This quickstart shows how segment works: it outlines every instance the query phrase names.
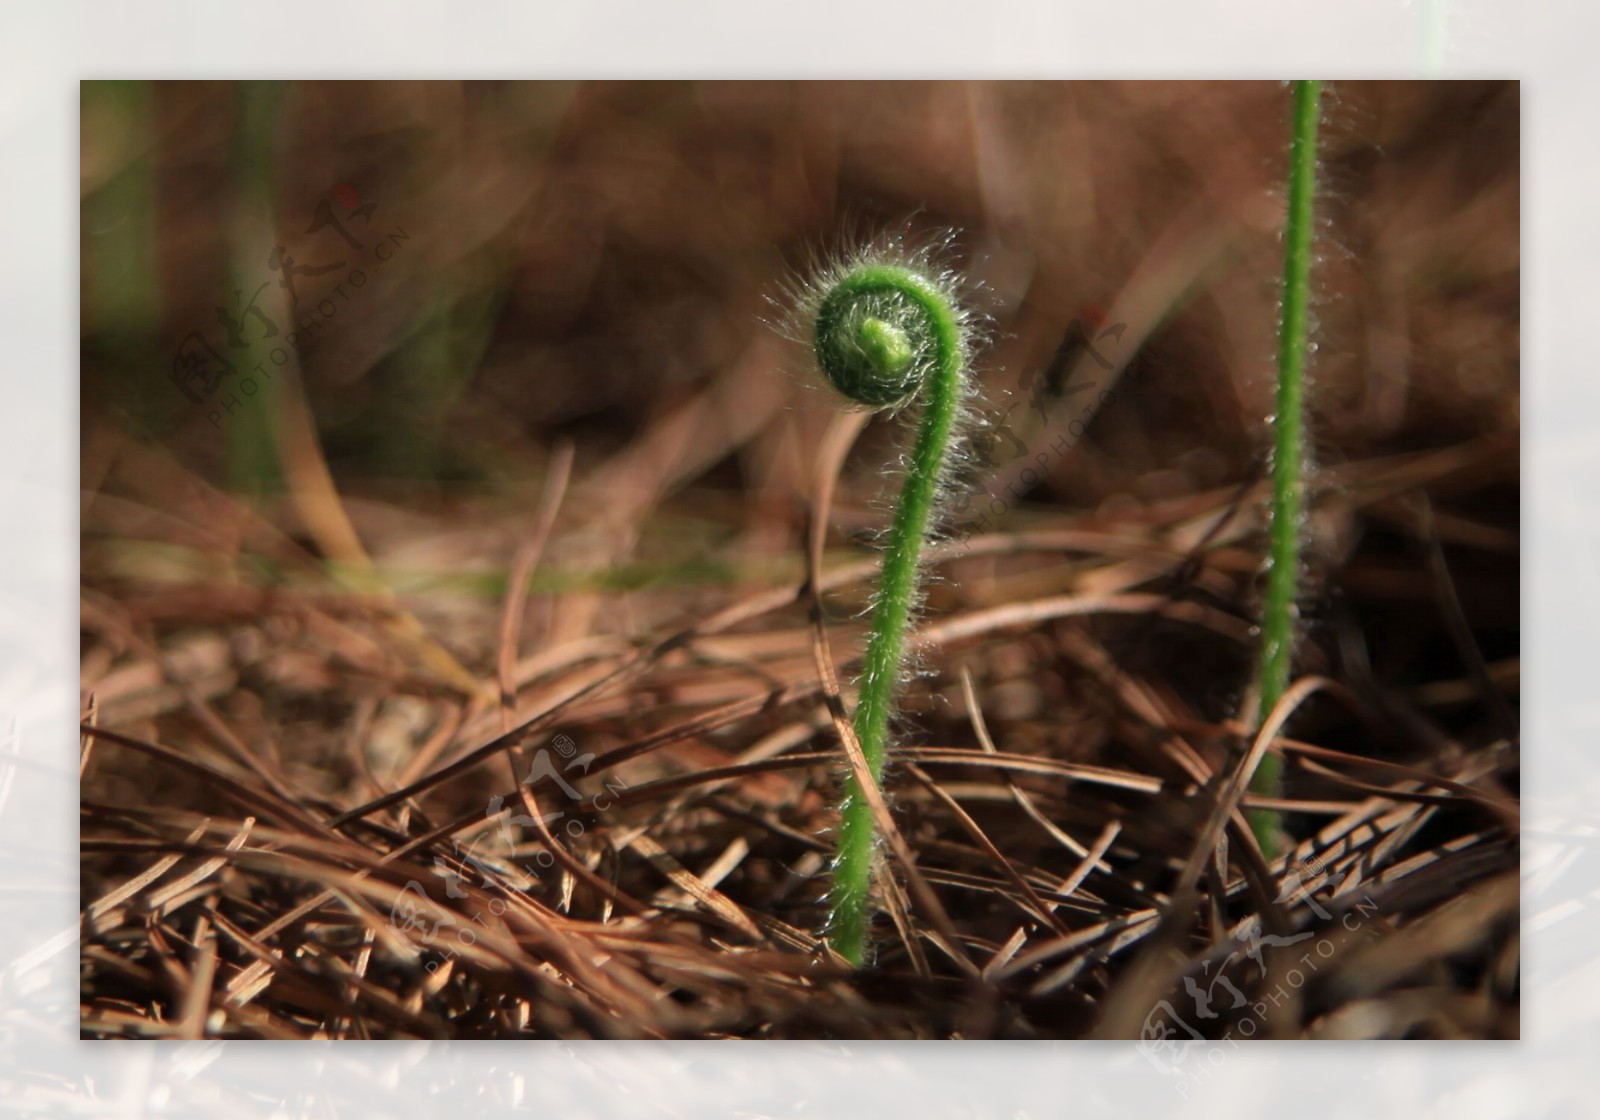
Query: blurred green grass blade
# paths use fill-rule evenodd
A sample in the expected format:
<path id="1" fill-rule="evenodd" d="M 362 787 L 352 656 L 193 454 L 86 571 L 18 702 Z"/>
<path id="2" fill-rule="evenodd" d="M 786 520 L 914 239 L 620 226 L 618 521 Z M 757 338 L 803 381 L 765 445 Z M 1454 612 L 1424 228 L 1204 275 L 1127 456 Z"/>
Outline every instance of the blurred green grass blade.
<path id="1" fill-rule="evenodd" d="M 275 195 L 278 178 L 277 156 L 285 88 L 282 83 L 269 81 L 240 82 L 237 125 L 232 152 L 234 217 L 228 265 L 228 290 L 219 305 L 237 313 L 248 305 L 260 286 L 263 262 L 272 247 L 261 240 L 275 236 Z M 247 373 L 225 389 L 239 396 L 240 404 L 226 425 L 229 480 L 237 491 L 258 496 L 283 489 L 284 471 L 277 433 L 280 390 L 278 379 L 264 376 L 248 380 L 256 389 L 247 399 L 243 396 Z M 272 341 L 252 326 L 239 332 L 246 346 L 237 362 L 243 372 L 271 362 Z"/>
<path id="2" fill-rule="evenodd" d="M 151 154 L 153 142 L 153 97 L 148 83 L 141 81 L 87 81 L 82 84 L 83 128 L 97 132 L 96 142 L 104 147 L 112 142 L 128 159 L 83 199 L 82 229 L 85 266 L 82 278 L 86 326 L 111 339 L 149 339 L 154 332 L 160 308 L 156 242 L 156 193 Z"/>
<path id="3" fill-rule="evenodd" d="M 170 397 L 159 389 L 164 362 L 158 352 L 164 307 L 158 252 L 157 186 L 154 168 L 155 108 L 152 86 L 145 81 L 85 81 L 81 83 L 81 136 L 86 184 L 80 215 L 80 312 L 86 371 L 101 405 L 113 405 L 141 430 L 162 432 L 171 413 Z M 110 160 L 110 167 L 95 166 L 96 160 Z M 103 173 L 105 178 L 91 184 L 86 180 Z"/>

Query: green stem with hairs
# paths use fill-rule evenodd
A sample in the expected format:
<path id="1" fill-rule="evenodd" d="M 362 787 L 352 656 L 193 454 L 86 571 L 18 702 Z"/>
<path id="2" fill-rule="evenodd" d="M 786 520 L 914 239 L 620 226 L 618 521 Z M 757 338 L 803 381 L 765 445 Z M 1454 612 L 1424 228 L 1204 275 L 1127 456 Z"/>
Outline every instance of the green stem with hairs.
<path id="1" fill-rule="evenodd" d="M 1294 643 L 1303 510 L 1304 469 L 1303 396 L 1307 337 L 1320 81 L 1293 82 L 1293 116 L 1280 331 L 1270 531 L 1270 561 L 1262 630 L 1260 696 L 1256 722 L 1258 728 L 1284 694 L 1289 682 Z M 1249 818 L 1261 848 L 1270 860 L 1279 852 L 1279 813 L 1274 810 L 1253 810 Z M 1266 754 L 1252 777 L 1250 790 L 1265 796 L 1278 797 L 1281 785 L 1281 763 L 1276 754 Z"/>
<path id="2" fill-rule="evenodd" d="M 904 658 L 906 634 L 918 597 L 921 554 L 953 430 L 965 391 L 969 350 L 965 319 L 948 285 L 915 265 L 867 261 L 843 272 L 821 297 L 816 309 L 814 341 L 819 365 L 835 387 L 855 401 L 874 407 L 890 406 L 920 393 L 920 424 L 885 547 L 880 585 L 875 601 L 853 727 L 874 782 L 881 780 L 889 724 Z M 873 811 L 852 774 L 847 779 L 834 872 L 828 939 L 834 950 L 857 967 L 865 961 L 875 843 Z"/>

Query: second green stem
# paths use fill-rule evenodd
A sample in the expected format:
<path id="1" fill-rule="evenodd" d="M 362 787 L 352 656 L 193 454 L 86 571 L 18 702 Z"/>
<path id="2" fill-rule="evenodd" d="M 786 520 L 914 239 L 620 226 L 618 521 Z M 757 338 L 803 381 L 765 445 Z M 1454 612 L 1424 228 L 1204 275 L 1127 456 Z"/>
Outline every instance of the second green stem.
<path id="1" fill-rule="evenodd" d="M 1280 328 L 1270 531 L 1270 563 L 1263 621 L 1258 728 L 1281 698 L 1289 682 L 1295 634 L 1303 509 L 1303 397 L 1308 318 L 1320 81 L 1295 81 L 1293 97 L 1293 117 L 1283 280 L 1283 308 Z M 1268 859 L 1275 857 L 1279 848 L 1278 811 L 1258 808 L 1249 814 L 1254 833 Z M 1251 791 L 1270 797 L 1280 794 L 1281 762 L 1275 754 L 1265 754 L 1251 781 Z"/>

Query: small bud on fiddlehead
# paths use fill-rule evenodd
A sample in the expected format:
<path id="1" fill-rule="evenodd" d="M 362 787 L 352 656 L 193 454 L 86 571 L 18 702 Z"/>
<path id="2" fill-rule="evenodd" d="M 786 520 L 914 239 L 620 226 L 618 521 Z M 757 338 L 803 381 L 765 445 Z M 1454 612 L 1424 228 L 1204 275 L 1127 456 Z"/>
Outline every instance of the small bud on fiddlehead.
<path id="1" fill-rule="evenodd" d="M 886 263 L 863 263 L 843 275 L 820 300 L 816 314 L 813 343 L 818 365 L 834 388 L 853 401 L 873 408 L 899 404 L 914 394 L 940 362 L 952 357 L 942 351 L 962 348 L 958 315 L 949 304 L 949 298 L 932 277 L 908 266 Z"/>

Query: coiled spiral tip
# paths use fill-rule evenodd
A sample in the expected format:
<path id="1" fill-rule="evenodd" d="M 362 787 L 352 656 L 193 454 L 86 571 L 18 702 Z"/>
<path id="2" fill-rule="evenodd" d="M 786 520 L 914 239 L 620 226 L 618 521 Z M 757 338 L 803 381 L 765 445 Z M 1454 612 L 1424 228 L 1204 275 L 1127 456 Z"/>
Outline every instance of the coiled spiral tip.
<path id="1" fill-rule="evenodd" d="M 816 306 L 812 341 L 819 367 L 833 387 L 852 401 L 871 408 L 891 407 L 914 397 L 933 370 L 952 359 L 963 362 L 966 343 L 960 311 L 939 277 L 908 263 L 860 260 L 836 276 Z"/>

